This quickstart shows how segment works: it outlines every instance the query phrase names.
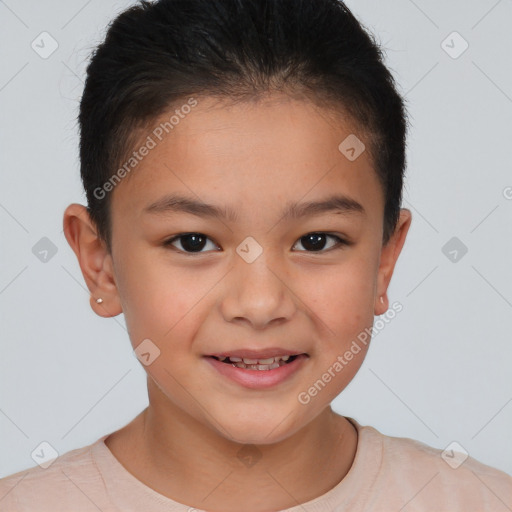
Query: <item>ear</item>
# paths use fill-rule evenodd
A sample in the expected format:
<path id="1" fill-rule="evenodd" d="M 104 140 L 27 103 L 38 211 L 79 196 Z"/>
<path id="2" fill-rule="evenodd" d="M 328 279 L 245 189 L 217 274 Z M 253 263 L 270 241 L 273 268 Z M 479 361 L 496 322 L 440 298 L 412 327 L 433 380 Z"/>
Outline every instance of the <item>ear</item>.
<path id="1" fill-rule="evenodd" d="M 87 286 L 91 293 L 90 302 L 91 307 L 100 317 L 112 317 L 122 313 L 122 308 L 117 287 L 115 283 L 112 258 L 104 241 L 99 238 L 95 225 L 90 218 L 85 206 L 78 204 L 70 204 L 64 212 L 63 224 L 65 237 L 77 257 L 83 275 Z M 95 301 L 99 298 L 103 299 L 100 304 Z"/>
<path id="2" fill-rule="evenodd" d="M 389 300 L 387 296 L 387 291 L 396 263 L 405 241 L 412 220 L 412 216 L 410 211 L 406 209 L 401 209 L 400 216 L 396 229 L 386 245 L 382 248 L 376 286 L 376 292 L 374 310 L 374 315 L 382 315 L 389 309 Z"/>

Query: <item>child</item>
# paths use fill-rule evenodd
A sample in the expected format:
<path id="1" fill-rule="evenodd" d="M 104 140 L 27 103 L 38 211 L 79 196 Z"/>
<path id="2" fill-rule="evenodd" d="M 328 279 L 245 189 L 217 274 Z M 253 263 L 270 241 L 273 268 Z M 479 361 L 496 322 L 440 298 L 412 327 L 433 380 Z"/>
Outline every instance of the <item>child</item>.
<path id="1" fill-rule="evenodd" d="M 377 45 L 343 4 L 334 0 L 162 0 L 130 8 L 116 19 L 90 62 L 79 116 L 81 171 L 89 207 L 71 204 L 64 213 L 64 233 L 76 255 L 91 295 L 91 306 L 99 316 L 110 317 L 124 313 L 132 345 L 148 376 L 149 406 L 129 424 L 86 447 L 66 453 L 48 465 L 21 472 L 0 481 L 1 511 L 209 511 L 213 512 L 324 511 L 503 511 L 512 509 L 512 477 L 453 451 L 449 465 L 438 450 L 409 439 L 393 438 L 333 412 L 329 405 L 357 373 L 369 346 L 362 334 L 390 307 L 387 289 L 411 223 L 411 212 L 400 208 L 405 160 L 406 112 Z"/>

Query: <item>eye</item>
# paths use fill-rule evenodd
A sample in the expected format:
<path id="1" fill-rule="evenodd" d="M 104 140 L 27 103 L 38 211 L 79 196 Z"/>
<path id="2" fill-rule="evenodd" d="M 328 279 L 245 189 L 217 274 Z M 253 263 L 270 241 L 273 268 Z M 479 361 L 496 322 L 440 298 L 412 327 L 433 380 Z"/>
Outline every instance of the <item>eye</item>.
<path id="1" fill-rule="evenodd" d="M 330 234 L 321 232 L 315 232 L 313 233 L 309 233 L 301 237 L 296 244 L 301 243 L 305 248 L 307 252 L 326 252 L 331 249 L 335 248 L 339 248 L 344 245 L 350 245 L 348 242 L 335 235 Z M 332 244 L 325 250 L 328 237 L 336 241 Z"/>
<path id="2" fill-rule="evenodd" d="M 320 232 L 314 232 L 303 236 L 297 241 L 294 247 L 300 242 L 306 250 L 298 252 L 326 252 L 330 250 L 350 245 L 350 243 L 336 235 Z M 218 246 L 211 241 L 206 235 L 199 233 L 182 233 L 164 242 L 163 246 L 171 246 L 175 248 L 180 252 L 188 254 L 207 252 L 203 250 L 208 243 L 211 243 L 213 247 L 210 249 L 219 250 Z M 328 239 L 335 240 L 329 246 L 327 243 Z"/>
<path id="3" fill-rule="evenodd" d="M 215 250 L 217 247 L 207 236 L 200 233 L 185 233 L 176 236 L 164 242 L 164 246 L 171 246 L 176 247 L 175 243 L 179 243 L 181 246 L 181 250 L 178 246 L 177 248 L 179 251 L 187 253 L 196 253 L 205 252 L 207 251 L 202 251 L 209 240 Z"/>

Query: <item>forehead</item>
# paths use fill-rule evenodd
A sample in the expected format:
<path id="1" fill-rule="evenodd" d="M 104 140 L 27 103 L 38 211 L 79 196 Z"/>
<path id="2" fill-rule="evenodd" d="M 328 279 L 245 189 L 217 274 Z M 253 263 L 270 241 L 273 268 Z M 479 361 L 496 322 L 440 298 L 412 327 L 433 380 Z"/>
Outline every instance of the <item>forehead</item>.
<path id="1" fill-rule="evenodd" d="M 382 192 L 368 151 L 362 149 L 370 143 L 351 121 L 338 111 L 324 109 L 310 102 L 293 99 L 282 95 L 255 102 L 225 103 L 210 97 L 197 98 L 195 107 L 177 112 L 175 107 L 154 121 L 141 138 L 143 145 L 151 146 L 132 171 L 113 189 L 112 210 L 127 215 L 139 213 L 165 193 L 182 192 L 211 203 L 232 205 L 241 215 L 255 213 L 255 207 L 265 211 L 285 202 L 304 198 L 310 200 L 334 191 L 351 194 L 355 200 L 375 208 L 383 205 Z"/>

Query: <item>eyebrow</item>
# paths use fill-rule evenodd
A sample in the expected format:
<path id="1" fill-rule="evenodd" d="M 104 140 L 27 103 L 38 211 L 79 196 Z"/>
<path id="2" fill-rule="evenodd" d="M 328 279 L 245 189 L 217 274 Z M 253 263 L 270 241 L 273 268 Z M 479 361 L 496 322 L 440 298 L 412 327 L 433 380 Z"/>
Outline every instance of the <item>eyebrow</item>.
<path id="1" fill-rule="evenodd" d="M 187 213 L 200 217 L 205 217 L 226 220 L 233 222 L 237 221 L 237 215 L 236 211 L 228 207 L 221 207 L 210 204 L 188 197 L 177 194 L 173 194 L 162 197 L 144 208 L 144 213 L 157 214 Z M 330 196 L 324 200 L 298 203 L 299 202 L 289 202 L 285 207 L 282 213 L 282 219 L 286 220 L 295 219 L 299 219 L 310 216 L 315 216 L 328 213 L 341 214 L 354 214 L 366 215 L 366 211 L 362 205 L 354 199 L 347 196 L 338 194 Z"/>

